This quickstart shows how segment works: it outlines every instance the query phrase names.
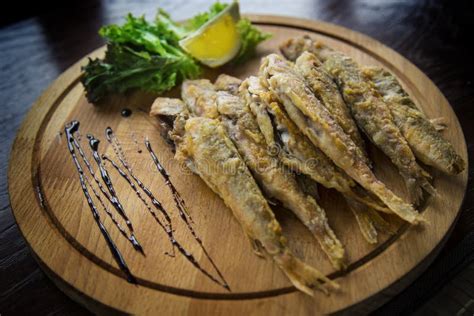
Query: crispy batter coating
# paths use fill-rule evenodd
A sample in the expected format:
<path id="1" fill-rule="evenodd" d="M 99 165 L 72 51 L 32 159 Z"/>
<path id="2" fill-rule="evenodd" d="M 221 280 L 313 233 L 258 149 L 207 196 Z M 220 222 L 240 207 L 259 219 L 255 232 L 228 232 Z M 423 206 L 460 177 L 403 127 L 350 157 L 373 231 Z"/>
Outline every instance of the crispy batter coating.
<path id="1" fill-rule="evenodd" d="M 349 135 L 354 143 L 356 144 L 361 156 L 365 159 L 367 164 L 371 167 L 371 163 L 365 151 L 365 145 L 354 120 L 352 117 L 349 109 L 345 103 L 340 93 L 336 84 L 330 75 L 326 72 L 318 58 L 313 54 L 306 51 L 301 54 L 295 61 L 295 68 L 306 80 L 308 84 L 324 106 L 325 106 L 345 133 Z"/>
<path id="2" fill-rule="evenodd" d="M 279 136 L 277 142 L 281 147 L 276 147 L 280 161 L 292 170 L 307 176 L 302 179 L 305 187 L 311 186 L 311 180 L 321 184 L 327 188 L 333 188 L 342 193 L 348 205 L 356 217 L 360 230 L 369 243 L 375 243 L 377 239 L 376 229 L 373 223 L 369 208 L 374 208 L 387 212 L 386 206 L 370 197 L 364 189 L 359 186 L 329 159 L 322 151 L 315 147 L 290 119 L 281 105 L 273 94 L 261 84 L 260 78 L 251 76 L 242 84 L 241 89 L 246 89 L 245 97 L 250 105 L 257 104 L 258 109 L 264 105 L 266 109 L 265 114 L 269 114 L 275 128 L 275 134 Z M 274 149 L 275 142 L 271 143 L 267 141 L 270 151 Z M 259 124 L 260 130 L 267 128 Z M 356 200 L 364 204 L 360 205 Z"/>
<path id="3" fill-rule="evenodd" d="M 259 128 L 258 124 L 250 109 L 249 104 L 239 97 L 224 91 L 218 91 L 216 100 L 222 123 L 230 137 L 260 186 L 269 198 L 279 200 L 287 208 L 293 212 L 312 233 L 318 241 L 335 268 L 340 269 L 344 268 L 344 260 L 345 252 L 342 245 L 328 224 L 325 212 L 310 195 L 305 194 L 303 189 L 299 185 L 294 174 L 285 168 L 279 161 L 278 157 L 269 152 L 265 139 Z M 245 80 L 240 92 L 247 94 Z"/>
<path id="4" fill-rule="evenodd" d="M 195 113 L 196 116 L 201 116 L 211 118 L 216 118 L 218 115 L 217 109 L 215 101 L 216 95 L 216 91 L 214 86 L 209 80 L 205 79 L 201 79 L 197 80 L 185 80 L 182 85 L 181 94 L 182 100 L 185 102 L 191 113 Z"/>
<path id="5" fill-rule="evenodd" d="M 404 136 L 415 155 L 422 162 L 448 174 L 454 175 L 462 172 L 465 168 L 465 162 L 456 152 L 451 143 L 444 139 L 438 131 L 438 129 L 417 107 L 406 92 L 401 86 L 397 80 L 390 72 L 378 67 L 367 67 L 363 69 L 363 74 L 372 81 L 378 91 L 383 97 L 386 103 L 391 111 L 394 121 Z"/>
<path id="6" fill-rule="evenodd" d="M 296 72 L 292 64 L 276 54 L 272 54 L 264 58 L 260 70 L 261 75 L 265 80 L 268 88 L 277 95 L 289 116 L 314 145 L 320 148 L 330 159 L 363 187 L 377 196 L 396 214 L 410 223 L 416 223 L 420 218 L 419 213 L 409 204 L 405 202 L 391 191 L 381 182 L 377 179 L 365 162 L 357 153 L 356 146 L 351 139 L 342 129 L 327 110 L 314 95 L 305 82 L 303 77 Z"/>
<path id="7" fill-rule="evenodd" d="M 320 43 L 315 43 L 315 53 L 324 63 L 324 69 L 332 75 L 353 115 L 358 125 L 373 143 L 386 154 L 398 169 L 404 179 L 413 202 L 418 203 L 422 197 L 422 189 L 435 196 L 436 192 L 429 181 L 431 176 L 419 166 L 411 149 L 395 122 L 388 106 L 370 83 L 362 74 L 357 63 L 347 56 Z"/>
<path id="8" fill-rule="evenodd" d="M 307 52 L 314 53 L 316 50 L 315 44 L 311 37 L 306 35 L 299 37 L 291 38 L 284 42 L 280 46 L 280 50 L 283 55 L 286 58 L 291 61 L 296 61 L 299 56 L 303 53 L 307 51 Z"/>
<path id="9" fill-rule="evenodd" d="M 226 74 L 222 74 L 217 77 L 217 78 L 214 84 L 216 90 L 227 91 L 232 94 L 234 95 L 238 94 L 239 87 L 242 82 L 242 80 L 238 78 Z"/>
<path id="10" fill-rule="evenodd" d="M 186 108 L 182 113 L 175 115 L 175 129 L 172 133 L 176 142 L 176 159 L 183 162 L 195 173 L 217 194 L 222 198 L 225 203 L 232 211 L 245 233 L 251 240 L 253 245 L 273 259 L 297 289 L 312 296 L 315 288 L 327 293 L 331 289 L 339 288 L 337 284 L 326 277 L 317 270 L 303 262 L 294 256 L 286 245 L 286 241 L 281 232 L 281 227 L 240 154 L 228 136 L 220 121 L 205 117 L 194 117 L 195 113 L 190 114 Z M 156 115 L 161 115 L 159 109 L 168 106 L 159 106 L 160 101 L 168 104 L 180 104 L 165 98 L 158 98 L 154 105 Z M 163 115 L 170 112 L 166 110 Z"/>

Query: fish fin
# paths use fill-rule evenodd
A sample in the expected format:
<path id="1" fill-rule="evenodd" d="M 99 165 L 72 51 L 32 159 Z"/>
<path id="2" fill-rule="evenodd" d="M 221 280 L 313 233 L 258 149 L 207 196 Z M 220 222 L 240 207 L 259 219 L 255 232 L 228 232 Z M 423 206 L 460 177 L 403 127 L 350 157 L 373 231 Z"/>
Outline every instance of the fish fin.
<path id="1" fill-rule="evenodd" d="M 376 210 L 384 213 L 393 214 L 393 212 L 381 201 L 376 196 L 372 196 L 369 192 L 365 191 L 366 190 L 361 187 L 357 186 L 352 188 L 352 191 L 344 193 L 347 195 L 347 196 L 356 201 L 365 205 L 370 208 L 376 209 Z"/>
<path id="2" fill-rule="evenodd" d="M 417 224 L 425 221 L 419 212 L 410 204 L 406 202 L 402 199 L 396 195 L 381 183 L 380 182 L 375 186 L 373 187 L 374 193 L 397 215 L 401 218 L 408 222 L 412 224 Z"/>
<path id="3" fill-rule="evenodd" d="M 458 155 L 457 154 L 452 163 L 449 167 L 450 171 L 451 174 L 455 175 L 461 173 L 466 167 L 466 162 Z"/>
<path id="4" fill-rule="evenodd" d="M 436 194 L 436 190 L 428 180 L 432 178 L 428 173 L 422 170 L 421 174 L 418 178 L 414 178 L 406 175 L 404 177 L 405 183 L 408 190 L 409 198 L 411 203 L 415 205 L 420 205 L 420 203 L 423 199 L 423 191 L 424 191 L 433 196 L 437 195 Z"/>
<path id="5" fill-rule="evenodd" d="M 370 217 L 372 222 L 378 231 L 386 233 L 392 235 L 396 233 L 396 229 L 394 229 L 390 223 L 385 220 L 376 210 L 369 208 L 366 209 L 368 217 Z"/>
<path id="6" fill-rule="evenodd" d="M 408 191 L 408 198 L 410 202 L 411 203 L 415 205 L 419 205 L 423 198 L 423 191 L 421 187 L 416 179 L 411 177 L 404 177 L 405 185 Z"/>
<path id="7" fill-rule="evenodd" d="M 426 178 L 424 181 L 422 181 L 421 185 L 423 189 L 424 190 L 431 195 L 434 196 L 438 193 L 437 192 L 436 190 L 432 185 Z"/>
<path id="8" fill-rule="evenodd" d="M 442 131 L 446 129 L 447 129 L 447 123 L 444 117 L 438 117 L 440 118 L 429 119 L 430 122 L 434 127 L 437 131 Z"/>
<path id="9" fill-rule="evenodd" d="M 264 251 L 263 252 L 263 247 L 259 241 L 252 238 L 253 237 L 248 236 L 248 239 L 251 245 L 253 252 L 258 256 L 262 258 L 264 258 L 266 257 Z"/>
<path id="10" fill-rule="evenodd" d="M 378 234 L 375 226 L 373 222 L 371 217 L 368 215 L 366 207 L 360 203 L 350 198 L 346 198 L 346 201 L 350 209 L 354 215 L 359 226 L 360 231 L 367 242 L 371 244 L 376 244 L 378 241 L 378 237 L 377 239 Z"/>
<path id="11" fill-rule="evenodd" d="M 274 256 L 275 261 L 297 289 L 311 296 L 314 296 L 314 289 L 319 290 L 328 295 L 330 289 L 338 289 L 339 285 L 335 282 L 331 280 L 314 268 L 306 264 L 292 255 L 287 248 L 284 252 Z"/>
<path id="12" fill-rule="evenodd" d="M 345 261 L 345 249 L 328 223 L 326 215 L 324 211 L 316 202 L 312 197 L 308 196 L 307 198 L 309 203 L 314 206 L 311 208 L 315 211 L 309 220 L 303 222 L 317 239 L 324 252 L 326 253 L 331 263 L 336 269 L 341 270 L 345 269 L 346 266 Z"/>

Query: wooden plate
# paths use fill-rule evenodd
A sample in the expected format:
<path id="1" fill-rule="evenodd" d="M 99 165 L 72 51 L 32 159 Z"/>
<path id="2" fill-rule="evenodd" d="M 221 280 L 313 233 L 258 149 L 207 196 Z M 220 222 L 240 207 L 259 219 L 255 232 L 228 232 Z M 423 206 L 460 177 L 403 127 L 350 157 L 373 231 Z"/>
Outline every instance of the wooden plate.
<path id="1" fill-rule="evenodd" d="M 427 199 L 422 209 L 429 223 L 414 228 L 393 218 L 397 231 L 393 236 L 381 234 L 378 245 L 369 245 L 362 237 L 354 219 L 337 192 L 321 191 L 321 204 L 326 209 L 330 223 L 347 249 L 349 266 L 345 272 L 335 272 L 309 233 L 289 212 L 275 207 L 275 211 L 294 252 L 306 261 L 337 280 L 342 289 L 328 297 L 318 292 L 313 299 L 296 291 L 273 262 L 255 256 L 239 225 L 220 199 L 196 176 L 189 173 L 173 159 L 173 152 L 160 135 L 157 122 L 145 114 L 155 96 L 137 92 L 109 98 L 98 108 L 87 103 L 79 79 L 81 66 L 87 62 L 85 57 L 61 75 L 34 104 L 19 132 L 13 148 L 9 173 L 9 189 L 13 210 L 19 227 L 42 267 L 65 292 L 95 312 L 115 310 L 135 314 L 164 314 L 168 312 L 183 314 L 248 314 L 297 314 L 328 313 L 346 311 L 368 311 L 378 306 L 406 286 L 432 261 L 455 223 L 467 184 L 467 171 L 453 178 L 432 171 L 438 195 Z M 137 231 L 137 237 L 144 247 L 146 256 L 141 255 L 130 246 L 103 211 L 99 210 L 105 225 L 139 283 L 135 285 L 128 283 L 113 258 L 93 219 L 80 187 L 76 170 L 67 150 L 65 137 L 60 133 L 71 119 L 80 120 L 80 134 L 92 133 L 102 140 L 100 151 L 114 157 L 113 151 L 104 138 L 104 129 L 110 125 L 116 132 L 137 175 L 172 213 L 173 220 L 176 224 L 176 235 L 206 268 L 210 269 L 201 250 L 184 226 L 180 224 L 172 197 L 144 147 L 143 140 L 148 137 L 175 185 L 185 200 L 204 244 L 232 288 L 229 292 L 212 282 L 180 256 L 172 258 L 164 254 L 171 249 L 167 238 L 127 184 L 119 175 L 110 170 L 119 197 Z M 297 19 L 267 16 L 251 16 L 252 21 L 275 36 L 260 47 L 258 57 L 240 67 L 220 70 L 241 77 L 256 73 L 261 56 L 276 51 L 281 41 L 292 36 L 310 34 L 345 52 L 361 63 L 386 67 L 396 75 L 428 117 L 445 117 L 449 127 L 443 134 L 467 162 L 467 151 L 461 127 L 448 102 L 432 82 L 412 64 L 397 53 L 364 35 L 331 24 Z M 371 150 L 377 173 L 390 187 L 401 194 L 405 194 L 399 176 L 389 162 L 377 150 Z M 134 113 L 127 119 L 121 116 L 122 108 L 130 108 Z M 86 57 L 100 56 L 104 52 L 102 47 Z M 216 72 L 208 74 L 211 79 L 215 79 Z M 82 142 L 89 156 L 84 136 Z"/>

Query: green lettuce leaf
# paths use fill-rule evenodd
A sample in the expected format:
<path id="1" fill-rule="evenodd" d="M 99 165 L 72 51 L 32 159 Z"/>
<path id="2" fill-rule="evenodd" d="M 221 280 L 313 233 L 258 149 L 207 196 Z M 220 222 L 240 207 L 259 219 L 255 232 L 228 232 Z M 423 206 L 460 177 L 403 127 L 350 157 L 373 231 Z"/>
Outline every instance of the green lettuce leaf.
<path id="1" fill-rule="evenodd" d="M 137 88 L 142 90 L 159 94 L 169 90 L 182 81 L 187 78 L 196 78 L 200 72 L 200 67 L 189 57 L 161 56 L 144 51 L 138 51 L 128 46 L 115 44 L 108 44 L 105 59 L 90 59 L 88 64 L 83 69 L 84 74 L 82 81 L 86 91 L 86 96 L 90 102 L 95 103 L 105 96 L 112 93 L 124 93 L 130 89 Z"/>
<path id="2" fill-rule="evenodd" d="M 222 3 L 218 2 L 216 2 L 211 6 L 207 12 L 201 13 L 198 14 L 190 19 L 185 23 L 185 27 L 188 32 L 192 32 L 198 29 L 207 22 L 213 18 L 225 9 L 229 5 L 226 3 Z"/>
<path id="3" fill-rule="evenodd" d="M 239 64 L 243 63 L 254 55 L 256 50 L 257 45 L 273 36 L 269 33 L 262 32 L 257 28 L 251 24 L 250 20 L 243 18 L 237 24 L 238 30 L 240 34 L 241 42 L 241 47 L 238 53 L 231 63 Z"/>
<path id="4" fill-rule="evenodd" d="M 226 8 L 228 4 L 217 2 L 212 5 L 208 11 L 197 15 L 182 24 L 174 22 L 164 10 L 159 9 L 153 22 L 146 21 L 144 17 L 135 17 L 128 13 L 124 25 L 110 25 L 102 27 L 99 31 L 100 35 L 107 40 L 107 48 L 105 58 L 101 59 L 90 59 L 88 64 L 82 68 L 83 72 L 82 81 L 89 101 L 95 103 L 105 96 L 111 93 L 122 93 L 135 88 L 159 94 L 167 91 L 184 80 L 196 78 L 201 72 L 201 66 L 179 46 L 179 40 L 185 37 L 199 28 Z M 269 38 L 271 34 L 263 33 L 252 25 L 249 20 L 243 19 L 237 23 L 243 45 L 233 62 L 240 63 L 248 59 L 254 54 L 256 46 L 265 39 Z"/>

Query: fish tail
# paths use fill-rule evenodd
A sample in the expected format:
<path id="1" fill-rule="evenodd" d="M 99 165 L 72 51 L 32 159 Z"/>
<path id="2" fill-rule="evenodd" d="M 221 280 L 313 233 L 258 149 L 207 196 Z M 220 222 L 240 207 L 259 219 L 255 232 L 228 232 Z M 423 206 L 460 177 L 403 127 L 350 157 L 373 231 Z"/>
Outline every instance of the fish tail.
<path id="1" fill-rule="evenodd" d="M 306 221 L 304 223 L 316 238 L 323 250 L 327 255 L 332 264 L 336 269 L 341 270 L 346 267 L 345 260 L 345 249 L 328 223 L 326 215 L 324 211 L 311 197 L 307 198 L 311 202 L 313 211 L 311 217 Z"/>
<path id="2" fill-rule="evenodd" d="M 355 217 L 360 229 L 361 233 L 368 243 L 372 244 L 376 244 L 378 240 L 378 235 L 377 230 L 374 224 L 372 219 L 369 215 L 365 206 L 358 202 L 350 198 L 346 197 L 346 201 L 350 209 Z"/>
<path id="3" fill-rule="evenodd" d="M 329 290 L 339 288 L 338 284 L 328 278 L 316 269 L 306 264 L 297 258 L 293 256 L 289 250 L 285 249 L 282 253 L 274 256 L 274 260 L 297 289 L 313 297 L 315 289 L 319 290 L 326 294 L 329 294 Z"/>
<path id="4" fill-rule="evenodd" d="M 366 211 L 372 222 L 378 231 L 386 233 L 392 235 L 396 233 L 396 229 L 390 225 L 390 223 L 383 218 L 380 213 L 370 208 L 369 207 Z"/>
<path id="5" fill-rule="evenodd" d="M 442 131 L 446 129 L 447 127 L 447 123 L 445 118 L 443 117 L 439 117 L 437 118 L 429 119 L 429 121 L 433 126 L 436 130 L 437 131 Z"/>
<path id="6" fill-rule="evenodd" d="M 419 205 L 423 198 L 423 191 L 421 186 L 419 182 L 415 178 L 409 177 L 404 177 L 405 185 L 408 191 L 409 201 L 415 205 Z"/>
<path id="7" fill-rule="evenodd" d="M 416 178 L 405 175 L 404 176 L 405 183 L 409 193 L 409 198 L 411 203 L 418 206 L 423 199 L 423 191 L 424 191 L 433 196 L 437 194 L 436 190 L 430 182 L 431 176 L 425 171 L 421 169 L 420 175 Z"/>
<path id="8" fill-rule="evenodd" d="M 448 168 L 448 173 L 455 175 L 460 173 L 466 168 L 466 164 L 465 162 L 459 155 L 455 154 L 451 161 L 451 163 Z"/>
<path id="9" fill-rule="evenodd" d="M 412 224 L 417 224 L 424 221 L 423 217 L 421 216 L 419 212 L 415 210 L 413 206 L 402 199 L 396 195 L 390 190 L 382 183 L 378 182 L 372 187 L 374 191 L 381 200 L 397 215 L 401 218 L 408 222 Z"/>
<path id="10" fill-rule="evenodd" d="M 421 185 L 423 189 L 424 190 L 431 195 L 434 196 L 438 193 L 437 192 L 436 190 L 429 181 L 428 181 L 425 177 L 421 183 Z"/>
<path id="11" fill-rule="evenodd" d="M 359 186 L 351 188 L 351 191 L 345 192 L 345 196 L 349 197 L 354 200 L 378 211 L 391 214 L 393 213 L 380 199 L 375 196 L 370 195 L 366 190 Z"/>

